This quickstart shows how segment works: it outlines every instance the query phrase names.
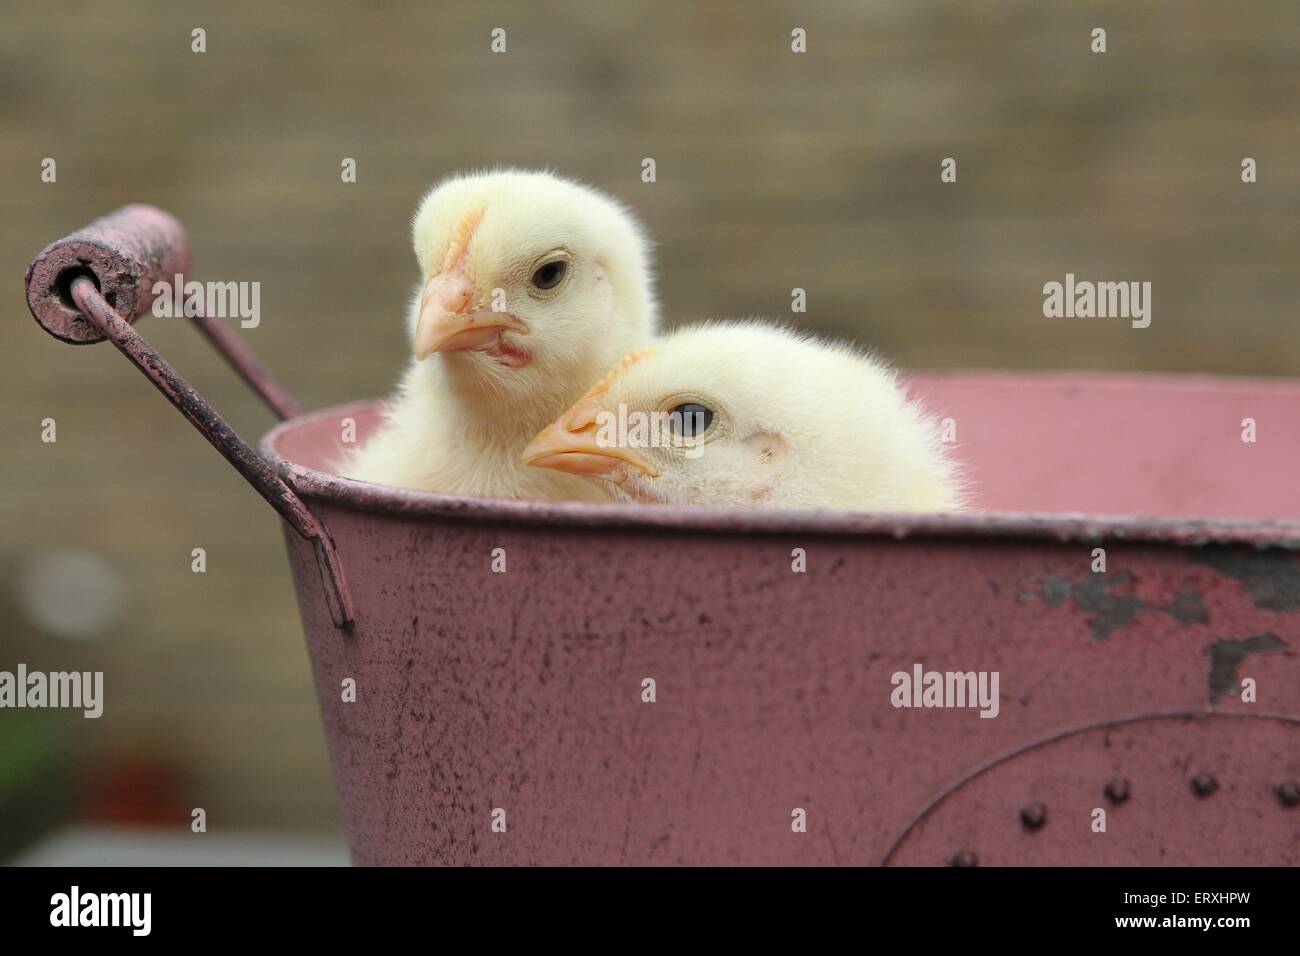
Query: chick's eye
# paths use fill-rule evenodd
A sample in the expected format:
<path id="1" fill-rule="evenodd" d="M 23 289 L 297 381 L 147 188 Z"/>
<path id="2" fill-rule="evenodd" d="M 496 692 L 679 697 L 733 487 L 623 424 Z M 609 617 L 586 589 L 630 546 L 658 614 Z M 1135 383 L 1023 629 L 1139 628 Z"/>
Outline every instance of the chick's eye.
<path id="1" fill-rule="evenodd" d="M 538 290 L 550 290 L 558 286 L 565 276 L 567 269 L 566 263 L 562 260 L 556 260 L 542 265 L 532 274 L 531 283 Z"/>
<path id="2" fill-rule="evenodd" d="M 714 417 L 714 412 L 706 406 L 696 403 L 685 403 L 675 407 L 671 410 L 669 420 L 674 433 L 684 438 L 694 438 L 703 435 L 709 427 Z"/>

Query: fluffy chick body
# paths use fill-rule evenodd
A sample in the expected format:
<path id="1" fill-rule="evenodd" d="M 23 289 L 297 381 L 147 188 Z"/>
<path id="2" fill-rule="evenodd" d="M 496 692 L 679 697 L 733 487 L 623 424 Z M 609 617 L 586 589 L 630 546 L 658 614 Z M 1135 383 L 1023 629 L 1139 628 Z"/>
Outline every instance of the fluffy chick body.
<path id="1" fill-rule="evenodd" d="M 694 326 L 659 338 L 646 353 L 634 353 L 530 444 L 524 458 L 541 467 L 594 478 L 619 490 L 620 497 L 637 501 L 728 506 L 842 509 L 899 512 L 958 510 L 963 506 L 962 481 L 941 440 L 937 425 L 916 402 L 907 399 L 893 370 L 852 346 L 818 341 L 807 335 L 756 321 L 732 321 Z M 632 412 L 664 421 L 656 447 L 637 447 L 637 438 L 608 427 L 621 418 L 636 425 Z M 685 439 L 671 418 L 675 409 L 707 409 L 710 423 Z"/>
<path id="2" fill-rule="evenodd" d="M 629 347 L 652 337 L 657 318 L 648 241 L 635 218 L 617 202 L 586 186 L 542 172 L 503 170 L 455 177 L 438 185 L 424 198 L 413 221 L 413 246 L 424 278 L 413 299 L 406 324 L 419 353 L 434 337 L 427 332 L 430 299 L 451 300 L 442 317 L 464 312 L 464 328 L 490 341 L 469 346 L 444 345 L 409 365 L 375 435 L 339 466 L 342 474 L 369 482 L 466 495 L 591 500 L 609 500 L 612 490 L 566 474 L 527 468 L 519 457 L 529 438 L 564 409 Z M 540 289 L 531 284 L 540 264 L 563 262 L 567 270 L 556 289 Z M 482 328 L 497 313 L 518 322 L 494 331 Z"/>

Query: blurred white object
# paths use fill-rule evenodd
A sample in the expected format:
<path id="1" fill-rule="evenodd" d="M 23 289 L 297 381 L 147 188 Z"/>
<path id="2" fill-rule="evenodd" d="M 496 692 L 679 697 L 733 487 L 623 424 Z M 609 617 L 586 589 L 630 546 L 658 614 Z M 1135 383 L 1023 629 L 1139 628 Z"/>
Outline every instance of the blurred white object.
<path id="1" fill-rule="evenodd" d="M 21 570 L 17 586 L 17 600 L 31 623 L 45 633 L 66 639 L 83 641 L 99 639 L 107 633 L 118 620 L 125 604 L 125 588 L 121 575 L 109 562 L 91 551 L 67 549 L 38 553 Z"/>
<path id="2" fill-rule="evenodd" d="M 350 859 L 346 843 L 340 838 L 317 838 L 245 831 L 229 834 L 193 833 L 141 828 L 79 826 L 57 831 L 7 863 L 17 866 L 349 866 Z"/>

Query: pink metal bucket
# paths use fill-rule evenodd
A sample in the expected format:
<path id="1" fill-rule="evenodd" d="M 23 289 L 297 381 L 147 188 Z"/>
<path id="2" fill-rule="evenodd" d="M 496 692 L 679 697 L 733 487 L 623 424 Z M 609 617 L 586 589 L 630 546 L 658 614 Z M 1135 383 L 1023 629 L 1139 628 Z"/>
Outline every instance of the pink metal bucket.
<path id="1" fill-rule="evenodd" d="M 41 252 L 28 273 L 28 300 L 40 323 L 65 341 L 113 340 L 282 515 L 347 837 L 357 864 L 1300 864 L 1300 502 L 1300 386 L 1290 383 L 1177 377 L 954 375 L 914 377 L 910 387 L 936 414 L 954 419 L 960 456 L 977 484 L 979 512 L 950 517 L 612 506 L 461 498 L 368 485 L 330 474 L 346 418 L 364 438 L 377 412 L 372 402 L 302 414 L 225 328 L 201 316 L 194 320 L 284 420 L 253 452 L 131 329 L 154 280 L 186 270 L 185 235 L 174 219 L 151 207 L 128 207 Z M 997 673 L 997 716 L 896 695 L 897 674 Z"/>

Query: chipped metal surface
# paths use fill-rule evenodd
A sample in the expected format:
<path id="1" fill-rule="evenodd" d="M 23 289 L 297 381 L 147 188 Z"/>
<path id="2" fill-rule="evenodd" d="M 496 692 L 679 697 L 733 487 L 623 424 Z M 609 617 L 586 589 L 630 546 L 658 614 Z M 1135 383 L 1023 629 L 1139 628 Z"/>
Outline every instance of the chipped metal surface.
<path id="1" fill-rule="evenodd" d="M 161 281 L 171 282 L 176 274 L 188 273 L 190 258 L 188 242 L 182 225 L 168 213 L 151 206 L 136 204 L 122 207 L 46 247 L 34 258 L 25 275 L 27 302 L 34 317 L 52 336 L 72 344 L 89 344 L 102 341 L 105 336 L 76 309 L 70 297 L 70 280 L 73 275 L 90 275 L 107 303 L 131 323 L 152 304 L 154 283 Z"/>
<path id="2" fill-rule="evenodd" d="M 1257 607 L 1241 583 L 1191 559 L 1195 546 L 1150 542 L 1107 543 L 1112 566 L 1124 568 L 1135 614 L 1117 614 L 1106 602 L 1021 600 L 1025 581 L 1084 581 L 1089 550 L 1071 542 L 965 535 L 895 537 L 873 528 L 731 530 L 588 521 L 546 525 L 528 520 L 377 511 L 309 495 L 334 532 L 359 608 L 352 639 L 332 637 L 299 543 L 289 545 L 353 855 L 358 863 L 610 863 L 880 864 L 923 807 L 981 766 L 1069 728 L 1109 725 L 1138 709 L 1222 717 L 1281 713 L 1279 728 L 1253 720 L 1209 747 L 1186 720 L 1161 725 L 1160 747 L 1217 768 L 1224 799 L 1254 815 L 1255 787 L 1271 812 L 1282 806 L 1271 788 L 1300 773 L 1298 621 Z M 1191 806 L 1141 803 L 1153 780 L 1143 760 L 1117 760 L 1113 736 L 1098 733 L 1035 757 L 1033 775 L 1045 790 L 988 778 L 1005 811 L 1006 832 L 980 830 L 978 806 L 958 814 L 973 827 L 889 862 L 943 863 L 966 854 L 980 862 L 1221 863 L 1242 858 L 1227 840 L 1198 841 Z M 888 702 L 890 675 L 915 663 L 1001 673 L 1001 713 L 987 721 L 970 711 L 893 709 Z M 1235 674 L 1258 682 L 1260 703 L 1209 693 L 1214 642 L 1271 631 L 1289 647 L 1244 656 Z M 1060 835 L 1091 836 L 1079 800 L 1154 816 L 1137 839 L 1123 831 L 1080 848 Z M 1281 838 L 1295 815 L 1275 818 L 1246 843 L 1262 862 L 1293 862 L 1294 848 Z M 660 702 L 644 705 L 637 696 L 643 677 L 656 679 Z M 499 546 L 510 556 L 508 574 L 489 573 L 490 553 Z M 358 704 L 341 703 L 337 689 L 348 676 L 358 681 Z M 496 806 L 510 817 L 508 839 L 489 830 Z M 789 572 L 794 546 L 811 556 L 807 574 Z M 1041 853 L 1021 854 L 1014 834 L 1043 839 Z M 808 810 L 808 833 L 790 833 L 790 812 Z M 1159 787 L 1189 785 L 1167 768 Z M 1088 795 L 1063 796 L 1064 783 L 1088 787 Z M 1107 621 L 1105 639 L 1095 636 L 1098 613 Z"/>
<path id="3" fill-rule="evenodd" d="M 1211 661 L 1208 679 L 1211 703 L 1215 701 L 1219 696 L 1236 692 L 1239 688 L 1238 674 L 1241 665 L 1250 654 L 1288 650 L 1288 644 L 1270 632 L 1239 640 L 1226 639 L 1213 642 L 1205 649 Z"/>
<path id="4" fill-rule="evenodd" d="M 1257 811 L 1226 761 L 1257 777 L 1269 811 L 1285 808 L 1274 789 L 1300 772 L 1295 720 L 1300 711 L 1300 620 L 1259 604 L 1253 561 L 1284 577 L 1295 561 L 1295 522 L 1245 522 L 982 514 L 914 517 L 652 508 L 474 500 L 363 485 L 314 469 L 343 416 L 365 423 L 373 407 L 356 405 L 314 413 L 271 432 L 261 446 L 291 484 L 328 518 L 359 601 L 354 640 L 334 640 L 313 596 L 300 544 L 290 548 L 350 839 L 359 863 L 881 863 L 920 811 L 980 767 L 1074 728 L 1110 726 L 1141 707 L 1160 712 L 1226 717 L 1278 714 L 1208 742 L 1182 717 L 1160 725 L 1159 741 L 1178 760 L 1198 758 L 1217 769 L 1224 799 Z M 987 865 L 1018 858 L 1014 838 L 1041 839 L 1035 862 L 1076 863 L 1084 849 L 1057 837 L 1068 830 L 1092 836 L 1071 808 L 1082 799 L 1154 816 L 1140 837 L 1093 840 L 1083 860 L 1126 864 L 1181 859 L 1213 864 L 1240 858 L 1228 842 L 1197 840 L 1191 804 L 1143 805 L 1152 767 L 1116 758 L 1113 735 L 1102 732 L 1035 756 L 1036 775 L 1052 792 L 1002 785 L 1000 772 L 987 775 L 1009 828 L 984 841 L 975 809 L 964 816 L 969 831 L 927 854 L 900 854 L 889 862 L 977 861 Z M 990 721 L 963 710 L 899 711 L 887 703 L 890 674 L 913 664 L 1000 672 L 1001 714 Z M 1279 836 L 1295 819 L 1275 816 L 1252 845 L 1265 863 L 1292 861 L 1294 848 Z M 1259 703 L 1243 702 L 1225 676 L 1229 658 L 1262 689 Z M 1237 560 L 1226 575 L 1198 558 L 1209 541 Z M 335 688 L 349 675 L 371 699 L 343 705 Z M 641 703 L 636 691 L 652 675 L 671 706 Z M 807 575 L 789 573 L 791 548 L 804 547 L 811 559 Z M 499 546 L 511 557 L 507 575 L 488 573 L 489 554 Z M 1090 573 L 1091 547 L 1105 545 L 1111 573 Z M 809 831 L 795 837 L 788 824 L 794 806 L 808 810 Z M 509 840 L 489 830 L 494 806 L 509 814 Z M 1184 797 L 1197 770 L 1159 779 Z M 1248 639 L 1269 632 L 1288 645 L 1273 652 Z M 1088 790 L 1066 797 L 1066 783 Z"/>
<path id="5" fill-rule="evenodd" d="M 1300 564 L 1293 556 L 1282 553 L 1270 553 L 1263 555 L 1246 555 L 1235 551 L 1212 547 L 1199 550 L 1194 555 L 1195 559 L 1242 583 L 1258 608 L 1284 612 L 1300 611 Z"/>
<path id="6" fill-rule="evenodd" d="M 1181 584 L 1166 605 L 1148 603 L 1130 593 L 1133 577 L 1126 572 L 1106 573 L 1085 573 L 1074 582 L 1059 574 L 1048 574 L 1043 582 L 1043 599 L 1049 608 L 1057 608 L 1070 599 L 1074 608 L 1089 617 L 1093 638 L 1103 640 L 1114 630 L 1132 623 L 1140 612 L 1151 611 L 1167 614 L 1184 624 L 1203 623 L 1209 618 L 1199 593 L 1193 584 Z"/>

